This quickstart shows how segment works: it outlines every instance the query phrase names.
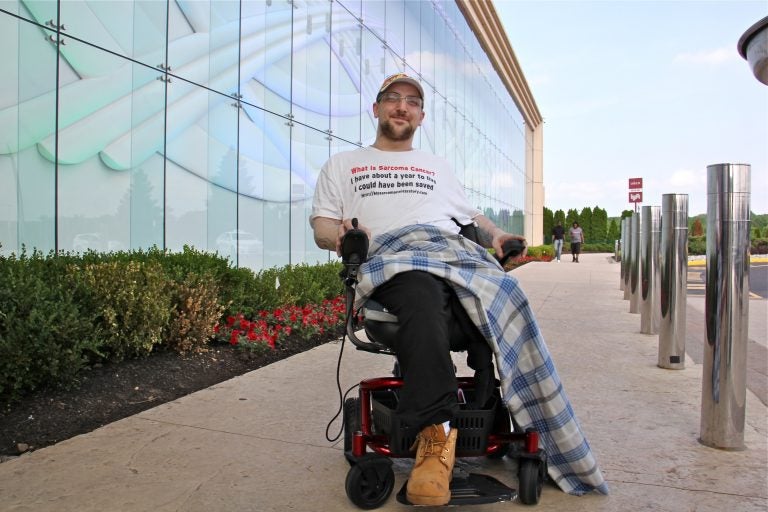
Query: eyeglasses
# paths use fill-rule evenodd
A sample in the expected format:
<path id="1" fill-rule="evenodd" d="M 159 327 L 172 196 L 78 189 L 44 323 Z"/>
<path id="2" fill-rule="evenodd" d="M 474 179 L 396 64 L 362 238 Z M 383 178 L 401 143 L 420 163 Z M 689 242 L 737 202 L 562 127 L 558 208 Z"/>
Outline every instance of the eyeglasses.
<path id="1" fill-rule="evenodd" d="M 420 108 L 423 106 L 423 101 L 420 97 L 416 96 L 402 96 L 395 92 L 386 92 L 381 95 L 379 102 L 390 104 L 399 104 L 403 99 L 409 107 Z"/>

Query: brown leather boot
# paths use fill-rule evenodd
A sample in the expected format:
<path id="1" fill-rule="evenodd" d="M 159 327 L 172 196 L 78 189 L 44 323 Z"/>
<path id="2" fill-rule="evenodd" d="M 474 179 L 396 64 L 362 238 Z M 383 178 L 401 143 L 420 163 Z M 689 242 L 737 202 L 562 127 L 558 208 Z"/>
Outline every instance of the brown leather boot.
<path id="1" fill-rule="evenodd" d="M 418 447 L 414 465 L 407 486 L 406 498 L 412 505 L 445 505 L 450 501 L 451 495 L 449 486 L 455 461 L 455 453 L 458 431 L 453 427 L 447 437 L 442 424 L 426 426 L 418 435 L 415 443 Z"/>

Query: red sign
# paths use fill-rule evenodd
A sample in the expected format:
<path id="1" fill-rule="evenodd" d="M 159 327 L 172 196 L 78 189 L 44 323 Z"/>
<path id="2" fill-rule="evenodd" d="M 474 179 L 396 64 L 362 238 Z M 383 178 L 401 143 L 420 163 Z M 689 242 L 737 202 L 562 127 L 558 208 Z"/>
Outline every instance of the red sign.
<path id="1" fill-rule="evenodd" d="M 642 203 L 642 195 L 643 195 L 642 191 L 633 191 L 629 192 L 629 202 L 632 203 Z"/>
<path id="2" fill-rule="evenodd" d="M 629 187 L 627 187 L 631 190 L 642 189 L 643 187 L 643 179 L 641 178 L 630 178 L 629 181 Z"/>

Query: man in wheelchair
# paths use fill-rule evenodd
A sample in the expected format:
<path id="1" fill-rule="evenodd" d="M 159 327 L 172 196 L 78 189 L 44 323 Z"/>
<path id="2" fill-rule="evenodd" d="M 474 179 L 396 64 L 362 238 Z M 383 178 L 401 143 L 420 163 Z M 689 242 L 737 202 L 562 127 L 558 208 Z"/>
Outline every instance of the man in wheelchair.
<path id="1" fill-rule="evenodd" d="M 414 135 L 424 118 L 424 92 L 418 81 L 400 72 L 385 79 L 371 108 L 378 123 L 374 145 L 336 154 L 325 163 L 318 178 L 310 220 L 318 246 L 341 254 L 341 242 L 355 217 L 370 240 L 369 260 L 360 267 L 356 301 L 358 307 L 371 297 L 398 318 L 399 330 L 393 347 L 404 381 L 396 413 L 402 422 L 420 429 L 415 463 L 407 485 L 408 502 L 423 505 L 442 505 L 450 500 L 449 484 L 455 458 L 456 430 L 449 425 L 458 408 L 456 375 L 450 351 L 474 344 L 489 348 L 496 358 L 504 399 L 517 423 L 524 428 L 535 424 L 542 432 L 546 450 L 569 455 L 555 459 L 549 473 L 566 492 L 581 494 L 595 489 L 607 493 L 607 488 L 570 408 L 525 297 L 515 281 L 487 251 L 488 247 L 503 256 L 505 244 L 525 239 L 502 230 L 469 203 L 451 165 L 444 159 L 412 147 Z M 487 359 L 484 349 L 470 351 L 469 366 L 482 372 Z M 461 226 L 474 227 L 476 243 L 460 234 Z"/>

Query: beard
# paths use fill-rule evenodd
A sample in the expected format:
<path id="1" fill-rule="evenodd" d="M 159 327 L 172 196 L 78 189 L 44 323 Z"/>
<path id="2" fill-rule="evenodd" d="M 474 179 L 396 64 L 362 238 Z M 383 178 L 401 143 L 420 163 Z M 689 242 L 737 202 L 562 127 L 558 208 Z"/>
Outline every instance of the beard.
<path id="1" fill-rule="evenodd" d="M 410 140 L 413 136 L 415 132 L 415 128 L 410 124 L 404 126 L 399 128 L 393 125 L 388 119 L 380 122 L 381 133 L 387 138 L 393 141 L 401 141 Z"/>

